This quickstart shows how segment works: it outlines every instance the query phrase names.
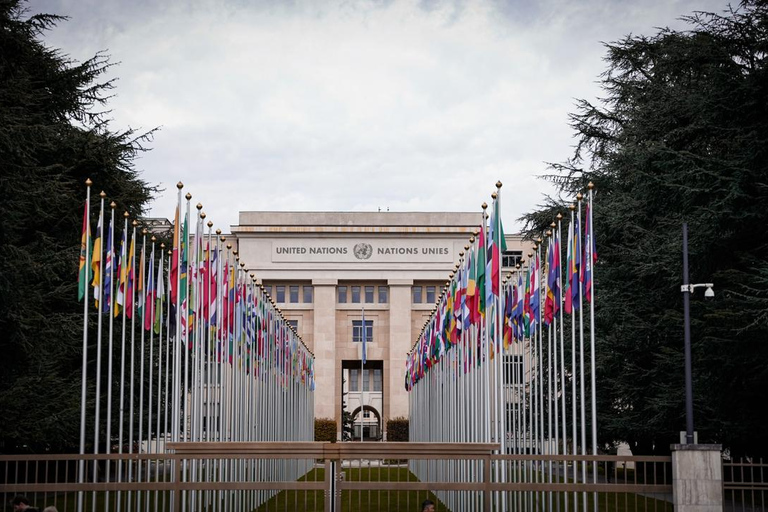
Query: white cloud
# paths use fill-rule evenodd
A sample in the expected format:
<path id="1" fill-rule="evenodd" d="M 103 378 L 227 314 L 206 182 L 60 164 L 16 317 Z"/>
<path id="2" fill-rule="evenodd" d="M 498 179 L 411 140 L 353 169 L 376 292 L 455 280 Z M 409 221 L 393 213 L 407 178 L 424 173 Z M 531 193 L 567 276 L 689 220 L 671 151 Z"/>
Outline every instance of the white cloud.
<path id="1" fill-rule="evenodd" d="M 136 163 L 146 181 L 162 184 L 167 190 L 152 205 L 151 215 L 172 217 L 177 181 L 181 180 L 217 226 L 227 231 L 240 210 L 448 210 L 472 211 L 488 200 L 498 178 L 504 182 L 503 210 L 508 232 L 514 228 L 514 219 L 534 207 L 551 188 L 537 177 L 546 171 L 545 161 L 561 161 L 571 155 L 573 141 L 567 118 L 577 98 L 594 99 L 599 93 L 596 82 L 604 67 L 602 41 L 613 41 L 628 33 L 652 33 L 655 26 L 676 25 L 675 18 L 697 8 L 721 10 L 721 2 L 647 0 L 640 2 L 552 0 L 534 3 L 497 1 L 449 2 L 247 2 L 228 0 L 120 2 L 116 0 L 30 1 L 30 10 L 64 14 L 72 17 L 48 35 L 48 41 L 81 61 L 105 48 L 116 62 L 117 95 L 111 102 L 116 127 L 151 128 L 162 125 L 151 150 Z"/>

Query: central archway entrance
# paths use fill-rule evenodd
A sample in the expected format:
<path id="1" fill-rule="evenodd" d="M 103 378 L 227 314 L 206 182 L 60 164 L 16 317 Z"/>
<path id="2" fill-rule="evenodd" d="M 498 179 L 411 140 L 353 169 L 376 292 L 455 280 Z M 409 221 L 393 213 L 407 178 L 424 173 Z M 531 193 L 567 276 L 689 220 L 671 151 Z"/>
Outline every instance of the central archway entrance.
<path id="1" fill-rule="evenodd" d="M 360 417 L 361 411 L 360 407 L 356 408 L 352 413 L 354 431 L 353 440 L 360 440 L 361 426 L 362 428 L 363 441 L 380 441 L 382 437 L 382 431 L 381 416 L 380 412 L 371 406 L 365 405 L 363 409 L 363 413 L 362 422 Z"/>

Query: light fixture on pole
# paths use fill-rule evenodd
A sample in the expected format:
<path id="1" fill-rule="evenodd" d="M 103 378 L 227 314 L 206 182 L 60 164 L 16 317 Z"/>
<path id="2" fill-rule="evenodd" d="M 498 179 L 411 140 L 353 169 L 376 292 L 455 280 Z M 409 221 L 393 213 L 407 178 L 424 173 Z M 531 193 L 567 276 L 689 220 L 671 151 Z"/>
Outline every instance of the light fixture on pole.
<path id="1" fill-rule="evenodd" d="M 706 289 L 704 294 L 705 298 L 714 298 L 713 283 L 708 283 L 690 284 L 688 270 L 688 246 L 687 223 L 683 223 L 683 283 L 681 287 L 681 292 L 683 293 L 684 309 L 684 338 L 685 360 L 685 397 L 686 419 L 686 444 L 694 444 L 693 406 L 692 389 L 691 351 L 690 330 L 690 295 L 696 288 L 705 287 Z"/>

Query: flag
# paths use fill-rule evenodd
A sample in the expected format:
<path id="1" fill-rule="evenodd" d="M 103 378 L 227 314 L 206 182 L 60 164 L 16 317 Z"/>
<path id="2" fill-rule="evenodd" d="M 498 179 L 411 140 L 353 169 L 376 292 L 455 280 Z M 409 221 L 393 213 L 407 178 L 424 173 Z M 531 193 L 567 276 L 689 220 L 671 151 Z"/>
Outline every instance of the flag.
<path id="1" fill-rule="evenodd" d="M 573 274 L 572 269 L 574 264 L 573 261 L 573 230 L 574 226 L 573 219 L 573 214 L 572 216 L 571 223 L 569 223 L 568 230 L 568 237 L 566 251 L 566 270 L 565 268 L 566 275 L 564 293 L 564 311 L 569 314 L 573 313 L 572 302 L 572 290 L 573 282 L 572 278 Z"/>
<path id="2" fill-rule="evenodd" d="M 180 265 L 181 271 L 179 287 L 180 287 L 179 296 L 179 301 L 181 305 L 180 313 L 181 329 L 180 337 L 182 341 L 186 341 L 187 337 L 187 321 L 185 313 L 188 306 L 187 302 L 188 296 L 187 290 L 188 284 L 188 214 L 186 214 L 183 226 L 183 231 L 182 238 L 180 242 L 181 260 Z"/>
<path id="3" fill-rule="evenodd" d="M 134 293 L 135 295 L 135 228 L 134 230 L 127 260 L 126 281 L 127 280 L 125 310 L 127 318 L 132 318 L 133 314 L 133 308 L 135 300 Z"/>
<path id="4" fill-rule="evenodd" d="M 94 289 L 94 296 L 95 304 L 98 310 L 99 302 L 101 297 L 100 290 L 101 292 L 100 271 L 102 250 L 101 247 L 102 227 L 103 219 L 103 200 L 102 202 L 102 210 L 99 217 L 99 221 L 97 225 L 96 234 L 94 238 L 93 252 L 92 254 L 91 265 L 93 276 L 92 285 Z"/>
<path id="5" fill-rule="evenodd" d="M 547 326 L 552 322 L 559 309 L 559 273 L 560 269 L 559 258 L 559 245 L 557 235 L 558 234 L 554 233 L 548 247 L 547 256 L 547 286 L 545 300 L 544 322 Z"/>
<path id="6" fill-rule="evenodd" d="M 539 322 L 540 304 L 540 262 L 539 251 L 537 250 L 534 254 L 530 269 L 530 321 L 530 336 L 534 336 Z"/>
<path id="7" fill-rule="evenodd" d="M 116 298 L 114 308 L 114 316 L 117 317 L 120 311 L 120 307 L 124 306 L 125 298 L 125 289 L 127 256 L 126 253 L 127 247 L 127 227 L 124 227 L 123 235 L 121 240 L 120 251 L 120 257 L 118 262 L 117 273 L 118 282 L 117 285 Z"/>
<path id="8" fill-rule="evenodd" d="M 113 222 L 110 222 L 110 228 L 108 229 L 107 244 L 105 254 L 104 281 L 103 286 L 104 291 L 103 295 L 104 297 L 103 304 L 105 312 L 109 312 L 111 305 L 113 262 L 114 257 L 113 242 L 113 233 L 114 231 Z"/>
<path id="9" fill-rule="evenodd" d="M 506 351 L 509 347 L 513 338 L 513 331 L 514 299 L 514 286 L 510 283 L 505 292 L 505 297 L 503 321 L 503 346 Z"/>
<path id="10" fill-rule="evenodd" d="M 142 248 L 139 266 L 139 274 L 137 286 L 137 309 L 138 314 L 140 317 L 143 313 L 145 305 L 145 298 L 144 294 L 145 286 L 145 268 L 146 264 L 145 259 L 145 239 L 144 237 Z"/>
<path id="11" fill-rule="evenodd" d="M 580 283 L 581 253 L 581 232 L 579 219 L 580 215 L 578 213 L 574 218 L 572 255 L 572 262 L 569 275 L 571 295 L 571 307 L 573 312 L 577 311 L 580 307 Z"/>
<path id="12" fill-rule="evenodd" d="M 595 248 L 595 243 L 592 225 L 591 196 L 590 201 L 586 203 L 585 216 L 585 231 L 582 273 L 582 281 L 584 285 L 584 294 L 587 302 L 591 302 L 592 286 L 593 286 L 592 269 L 593 265 L 597 260 L 597 254 Z"/>
<path id="13" fill-rule="evenodd" d="M 89 201 L 86 199 L 84 210 L 79 261 L 78 297 L 78 301 L 83 300 L 88 282 L 91 276 L 89 257 L 89 240 L 90 236 L 89 229 Z"/>
<path id="14" fill-rule="evenodd" d="M 155 334 L 159 334 L 162 325 L 163 309 L 165 290 L 163 275 L 163 254 L 161 250 L 161 255 L 158 266 L 156 282 L 156 293 L 154 311 L 154 322 L 153 326 Z"/>
<path id="15" fill-rule="evenodd" d="M 465 320 L 467 323 L 467 327 L 475 322 L 475 312 L 477 309 L 477 273 L 476 264 L 474 260 L 474 247 L 470 248 L 467 260 L 468 275 L 467 280 L 467 289 L 466 293 L 467 297 L 467 315 Z"/>
<path id="16" fill-rule="evenodd" d="M 485 268 L 487 263 L 486 252 L 485 227 L 484 223 L 480 227 L 478 246 L 476 278 L 477 288 L 477 301 L 476 303 L 477 309 L 474 313 L 475 323 L 479 323 L 485 314 L 485 306 L 486 270 Z"/>
<path id="17" fill-rule="evenodd" d="M 178 267 L 179 265 L 178 257 L 179 253 L 178 251 L 179 245 L 179 206 L 177 205 L 175 213 L 173 243 L 171 251 L 170 276 L 169 274 L 170 290 L 170 299 L 173 304 L 176 304 L 177 294 Z"/>
<path id="18" fill-rule="evenodd" d="M 490 276 L 492 287 L 487 293 L 491 294 L 495 296 L 499 296 L 499 287 L 501 263 L 501 256 L 507 249 L 499 208 L 499 198 L 494 200 L 490 223 L 489 239 L 490 253 L 488 256 L 490 265 Z"/>
<path id="19" fill-rule="evenodd" d="M 144 320 L 144 329 L 149 330 L 152 328 L 153 324 L 155 310 L 154 309 L 155 304 L 154 301 L 155 289 L 154 278 L 154 243 L 153 245 L 152 254 L 151 254 L 147 276 L 147 283 L 145 299 Z"/>

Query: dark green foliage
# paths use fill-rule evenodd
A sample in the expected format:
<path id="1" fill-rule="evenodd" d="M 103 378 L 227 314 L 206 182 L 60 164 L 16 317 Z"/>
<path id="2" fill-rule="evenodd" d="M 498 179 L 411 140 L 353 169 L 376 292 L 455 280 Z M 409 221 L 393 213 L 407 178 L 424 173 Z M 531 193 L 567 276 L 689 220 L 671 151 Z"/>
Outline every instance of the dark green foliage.
<path id="1" fill-rule="evenodd" d="M 386 421 L 387 429 L 387 441 L 396 442 L 409 442 L 409 422 L 408 418 L 402 417 L 396 417 Z"/>
<path id="2" fill-rule="evenodd" d="M 608 69 L 602 77 L 606 96 L 600 106 L 582 100 L 571 120 L 579 138 L 574 158 L 552 167 L 563 198 L 570 200 L 592 180 L 596 187 L 594 215 L 599 262 L 596 267 L 599 428 L 602 441 L 625 440 L 640 454 L 666 452 L 685 427 L 684 408 L 681 224 L 689 223 L 690 276 L 693 283 L 714 282 L 716 298 L 706 302 L 700 289 L 691 299 L 695 424 L 701 442 L 720 442 L 735 455 L 768 455 L 768 441 L 764 434 L 768 411 L 763 405 L 768 394 L 768 229 L 768 66 L 768 5 L 751 0 L 721 15 L 700 12 L 686 18 L 691 30 L 680 32 L 664 29 L 651 37 L 633 36 L 607 46 Z M 565 204 L 550 198 L 541 211 L 525 217 L 532 234 L 541 232 Z"/>
<path id="3" fill-rule="evenodd" d="M 314 440 L 321 442 L 335 442 L 337 438 L 336 422 L 332 419 L 328 418 L 316 418 L 315 421 Z"/>
<path id="4" fill-rule="evenodd" d="M 97 81 L 110 64 L 103 54 L 81 63 L 73 62 L 57 50 L 46 47 L 40 40 L 42 33 L 63 18 L 47 15 L 26 16 L 21 0 L 0 0 L 0 212 L 0 337 L 0 411 L 0 440 L 3 451 L 70 449 L 78 447 L 82 344 L 82 303 L 77 303 L 77 269 L 86 177 L 94 181 L 94 203 L 98 203 L 98 192 L 104 189 L 117 204 L 117 212 L 128 211 L 135 219 L 153 190 L 139 178 L 132 162 L 147 138 L 130 132 L 110 132 L 102 109 L 111 83 Z"/>

